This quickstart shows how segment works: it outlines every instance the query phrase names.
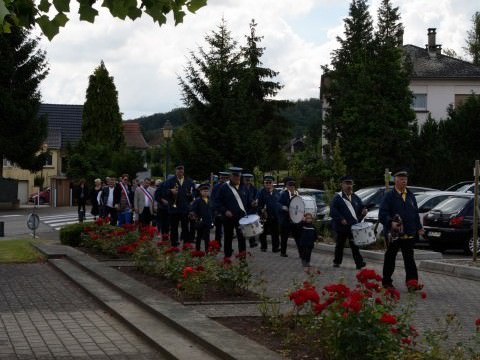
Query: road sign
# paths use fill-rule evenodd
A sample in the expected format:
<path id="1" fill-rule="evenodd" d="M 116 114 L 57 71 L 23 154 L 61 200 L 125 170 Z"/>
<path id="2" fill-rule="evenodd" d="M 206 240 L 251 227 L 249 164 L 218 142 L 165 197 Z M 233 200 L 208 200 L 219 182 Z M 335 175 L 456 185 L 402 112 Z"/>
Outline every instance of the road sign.
<path id="1" fill-rule="evenodd" d="M 32 213 L 27 216 L 27 227 L 31 230 L 35 230 L 39 227 L 40 221 L 38 214 Z"/>

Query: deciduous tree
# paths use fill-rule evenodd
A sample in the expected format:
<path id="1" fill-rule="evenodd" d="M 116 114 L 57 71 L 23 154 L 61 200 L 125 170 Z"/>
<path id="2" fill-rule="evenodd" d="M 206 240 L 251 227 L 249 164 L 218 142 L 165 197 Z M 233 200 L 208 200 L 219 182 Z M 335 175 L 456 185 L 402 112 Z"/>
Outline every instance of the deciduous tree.
<path id="1" fill-rule="evenodd" d="M 472 18 L 472 28 L 467 34 L 466 45 L 467 43 L 466 49 L 471 56 L 473 64 L 480 65 L 480 12 L 476 12 Z"/>

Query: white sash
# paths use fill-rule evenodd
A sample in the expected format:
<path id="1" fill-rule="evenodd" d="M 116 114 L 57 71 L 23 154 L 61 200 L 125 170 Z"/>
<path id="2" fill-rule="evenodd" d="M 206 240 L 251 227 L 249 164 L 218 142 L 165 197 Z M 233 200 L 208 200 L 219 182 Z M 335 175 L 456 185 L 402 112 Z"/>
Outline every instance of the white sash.
<path id="1" fill-rule="evenodd" d="M 354 209 L 351 203 L 351 202 L 344 198 L 343 197 L 341 192 L 338 193 L 338 194 L 345 203 L 348 209 L 351 213 L 351 214 L 358 223 L 358 219 L 357 217 Z"/>
<path id="2" fill-rule="evenodd" d="M 140 188 L 143 192 L 145 195 L 146 196 L 147 196 L 153 207 L 154 201 L 153 203 L 153 198 L 151 194 L 141 186 L 140 187 Z"/>
<path id="3" fill-rule="evenodd" d="M 126 198 L 127 199 L 128 205 L 131 208 L 132 207 L 130 201 L 128 194 L 125 187 L 122 182 L 119 182 L 119 183 Z"/>
<path id="4" fill-rule="evenodd" d="M 246 216 L 246 211 L 244 207 L 243 203 L 239 195 L 237 190 L 231 185 L 230 186 L 230 181 L 229 181 L 226 183 L 228 187 L 229 186 L 230 189 L 233 193 L 238 204 L 240 208 L 245 214 Z"/>

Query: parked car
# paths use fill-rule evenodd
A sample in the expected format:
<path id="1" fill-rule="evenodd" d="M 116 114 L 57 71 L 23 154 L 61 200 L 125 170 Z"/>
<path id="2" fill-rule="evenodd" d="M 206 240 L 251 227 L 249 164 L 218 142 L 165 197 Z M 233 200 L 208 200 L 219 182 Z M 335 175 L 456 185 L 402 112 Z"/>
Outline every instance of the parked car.
<path id="1" fill-rule="evenodd" d="M 385 193 L 385 186 L 374 186 L 360 189 L 354 192 L 358 196 L 359 196 L 365 206 L 370 210 L 378 208 L 382 200 Z M 437 189 L 429 188 L 425 187 L 409 186 L 407 188 L 415 194 L 422 193 L 429 191 L 440 191 Z M 390 190 L 393 186 L 389 188 Z"/>
<path id="2" fill-rule="evenodd" d="M 314 197 L 316 201 L 317 209 L 317 220 L 324 222 L 330 221 L 329 212 L 329 205 L 325 203 L 324 194 L 325 196 L 325 191 L 323 190 L 308 188 L 297 188 L 299 195 L 308 195 Z"/>
<path id="3" fill-rule="evenodd" d="M 455 191 L 463 193 L 471 193 L 473 194 L 475 190 L 475 184 L 471 182 L 468 183 L 461 186 L 456 190 Z"/>
<path id="4" fill-rule="evenodd" d="M 468 197 L 471 195 L 456 192 L 454 191 L 431 191 L 427 192 L 421 193 L 416 193 L 415 196 L 419 210 L 420 222 L 423 222 L 423 217 L 436 206 L 445 200 L 449 198 L 456 197 Z M 378 220 L 378 214 L 379 210 L 378 208 L 368 212 L 365 218 L 365 221 L 373 223 L 377 225 L 376 234 L 378 235 L 382 233 L 383 228 L 382 224 L 377 224 Z M 423 237 L 419 237 L 418 243 L 427 243 L 427 239 Z"/>
<path id="5" fill-rule="evenodd" d="M 461 248 L 467 254 L 471 254 L 473 250 L 473 237 L 472 235 L 474 195 L 470 194 L 463 194 L 463 196 L 450 198 L 443 201 L 426 214 L 423 219 L 423 223 L 425 231 L 425 236 L 432 250 L 442 252 L 448 249 Z"/>
<path id="6" fill-rule="evenodd" d="M 467 184 L 472 184 L 472 181 L 462 181 L 450 186 L 451 187 L 446 188 L 445 191 L 456 191 L 463 186 Z"/>
<path id="7" fill-rule="evenodd" d="M 35 192 L 30 195 L 29 202 L 31 202 L 35 204 L 39 204 L 50 203 L 50 197 L 51 189 L 52 188 L 48 187 L 38 193 L 39 192 Z"/>

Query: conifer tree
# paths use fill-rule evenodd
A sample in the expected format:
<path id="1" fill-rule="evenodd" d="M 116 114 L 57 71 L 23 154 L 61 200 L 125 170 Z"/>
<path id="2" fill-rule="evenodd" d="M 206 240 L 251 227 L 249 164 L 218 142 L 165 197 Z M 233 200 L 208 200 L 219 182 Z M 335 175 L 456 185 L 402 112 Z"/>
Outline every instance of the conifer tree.
<path id="1" fill-rule="evenodd" d="M 95 69 L 93 74 L 89 78 L 89 84 L 86 93 L 86 99 L 83 110 L 82 133 L 81 141 L 85 143 L 101 143 L 108 149 L 117 151 L 122 150 L 125 146 L 125 142 L 123 132 L 122 119 L 119 108 L 118 101 L 118 94 L 112 77 L 111 77 L 102 60 L 100 65 Z"/>
<path id="2" fill-rule="evenodd" d="M 38 118 L 41 95 L 39 89 L 40 82 L 48 75 L 48 65 L 45 59 L 46 55 L 44 51 L 38 49 L 38 40 L 29 36 L 29 32 L 25 29 L 13 27 L 10 33 L 0 33 L 0 159 L 5 158 L 25 169 L 36 171 L 41 169 L 45 161 L 42 155 L 37 155 L 47 135 L 47 118 Z M 0 178 L 4 167 L 0 165 Z"/>

